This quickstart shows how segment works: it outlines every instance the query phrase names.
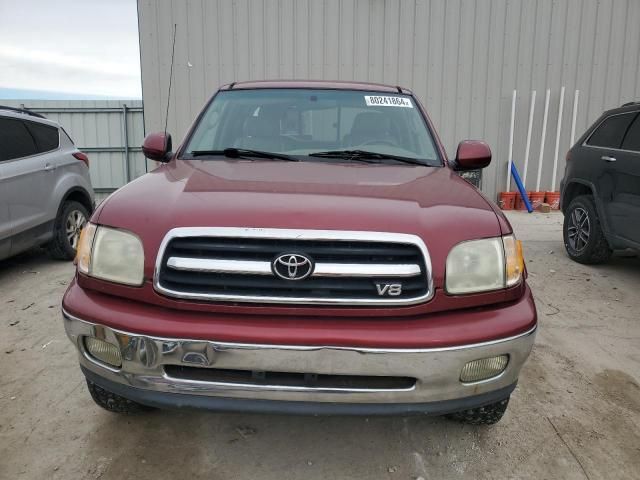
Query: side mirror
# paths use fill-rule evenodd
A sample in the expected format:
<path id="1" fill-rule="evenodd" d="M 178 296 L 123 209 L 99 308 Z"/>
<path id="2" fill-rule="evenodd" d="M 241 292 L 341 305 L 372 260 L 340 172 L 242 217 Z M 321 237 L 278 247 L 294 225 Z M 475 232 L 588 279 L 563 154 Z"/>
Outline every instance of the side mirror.
<path id="1" fill-rule="evenodd" d="M 492 155 L 489 146 L 484 141 L 470 140 L 464 140 L 459 143 L 453 168 L 458 171 L 473 170 L 485 168 L 490 164 Z"/>
<path id="2" fill-rule="evenodd" d="M 143 143 L 142 150 L 145 157 L 151 160 L 162 162 L 168 162 L 171 156 L 172 144 L 171 135 L 161 132 L 157 133 L 152 133 L 146 136 Z"/>

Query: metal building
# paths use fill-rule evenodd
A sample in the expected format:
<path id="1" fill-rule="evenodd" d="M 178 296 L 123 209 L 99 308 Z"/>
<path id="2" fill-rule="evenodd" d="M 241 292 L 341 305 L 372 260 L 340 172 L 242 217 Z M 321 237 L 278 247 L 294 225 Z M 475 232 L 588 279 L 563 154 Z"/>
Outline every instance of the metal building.
<path id="1" fill-rule="evenodd" d="M 181 138 L 205 101 L 221 84 L 240 80 L 285 78 L 363 80 L 411 87 L 427 107 L 451 158 L 460 139 L 486 139 L 495 154 L 493 163 L 483 174 L 483 190 L 492 197 L 505 188 L 509 146 L 512 92 L 517 89 L 513 151 L 513 160 L 522 171 L 524 163 L 531 91 L 538 91 L 532 123 L 527 188 L 535 188 L 546 89 L 551 89 L 546 137 L 542 155 L 541 190 L 556 190 L 564 168 L 564 156 L 570 144 L 575 89 L 580 91 L 575 126 L 577 138 L 604 110 L 632 100 L 640 100 L 640 1 L 634 0 L 179 0 L 138 0 L 143 97 L 146 131 L 163 130 L 170 68 L 173 24 L 177 24 L 173 86 L 168 125 L 176 143 Z M 558 180 L 551 186 L 552 167 L 555 157 L 560 89 L 565 86 L 563 113 L 558 141 Z"/>

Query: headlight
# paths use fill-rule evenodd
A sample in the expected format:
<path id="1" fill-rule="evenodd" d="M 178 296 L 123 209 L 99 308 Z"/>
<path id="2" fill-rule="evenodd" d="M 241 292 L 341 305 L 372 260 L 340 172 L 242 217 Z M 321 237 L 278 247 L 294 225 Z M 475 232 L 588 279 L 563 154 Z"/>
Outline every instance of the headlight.
<path id="1" fill-rule="evenodd" d="M 474 293 L 495 290 L 512 286 L 516 284 L 521 280 L 524 267 L 521 245 L 513 236 L 491 238 L 463 242 L 453 247 L 447 258 L 445 287 L 447 292 L 451 294 L 457 294 Z"/>
<path id="2" fill-rule="evenodd" d="M 141 240 L 133 233 L 123 230 L 89 224 L 83 230 L 79 244 L 76 259 L 77 267 L 80 272 L 93 277 L 122 284 L 137 286 L 142 285 L 144 272 L 144 254 Z"/>

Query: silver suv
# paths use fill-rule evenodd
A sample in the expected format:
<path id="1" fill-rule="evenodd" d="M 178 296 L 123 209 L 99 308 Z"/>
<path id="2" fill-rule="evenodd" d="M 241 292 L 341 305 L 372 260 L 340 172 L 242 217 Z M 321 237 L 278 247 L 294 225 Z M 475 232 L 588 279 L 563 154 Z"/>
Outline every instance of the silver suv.
<path id="1" fill-rule="evenodd" d="M 89 178 L 88 157 L 77 149 L 62 127 L 38 114 L 25 110 L 0 106 L 0 260 L 39 245 L 46 246 L 53 258 L 71 260 L 75 255 L 80 233 L 94 207 L 94 194 Z"/>

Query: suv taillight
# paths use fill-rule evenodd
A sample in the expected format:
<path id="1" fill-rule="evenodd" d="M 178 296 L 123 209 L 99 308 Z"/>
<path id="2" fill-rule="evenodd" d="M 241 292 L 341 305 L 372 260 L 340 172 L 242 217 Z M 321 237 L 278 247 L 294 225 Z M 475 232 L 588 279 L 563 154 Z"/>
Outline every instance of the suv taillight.
<path id="1" fill-rule="evenodd" d="M 89 167 L 89 159 L 87 155 L 84 153 L 79 151 L 72 154 L 76 159 L 81 161 L 84 162 L 87 167 Z"/>

